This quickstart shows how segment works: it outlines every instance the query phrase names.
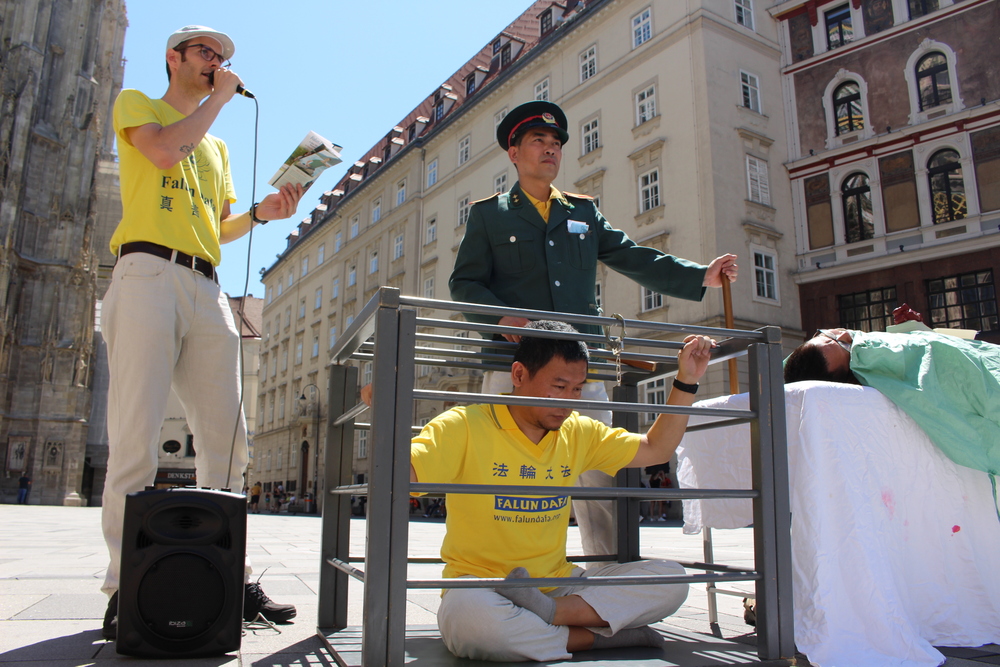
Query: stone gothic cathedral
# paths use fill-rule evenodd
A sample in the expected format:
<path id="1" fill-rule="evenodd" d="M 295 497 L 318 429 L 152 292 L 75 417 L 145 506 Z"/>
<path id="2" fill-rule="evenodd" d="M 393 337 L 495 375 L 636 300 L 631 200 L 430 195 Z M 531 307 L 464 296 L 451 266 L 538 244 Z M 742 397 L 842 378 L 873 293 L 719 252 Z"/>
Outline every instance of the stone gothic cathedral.
<path id="1" fill-rule="evenodd" d="M 123 47 L 127 20 L 124 0 L 0 0 L 0 377 L 0 502 L 13 503 L 19 479 L 26 474 L 32 481 L 30 504 L 99 504 L 107 455 L 103 405 L 92 406 L 96 388 L 105 382 L 101 340 L 95 326 L 113 261 L 107 243 L 121 213 L 110 108 L 123 83 Z"/>

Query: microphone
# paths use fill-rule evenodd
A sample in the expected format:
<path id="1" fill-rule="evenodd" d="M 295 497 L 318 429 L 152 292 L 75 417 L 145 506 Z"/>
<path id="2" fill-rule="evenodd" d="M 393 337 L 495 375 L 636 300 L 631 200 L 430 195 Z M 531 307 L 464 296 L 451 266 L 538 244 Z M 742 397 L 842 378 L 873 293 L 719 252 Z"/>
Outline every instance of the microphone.
<path id="1" fill-rule="evenodd" d="M 255 99 L 255 95 L 250 91 L 245 88 L 241 83 L 237 85 L 236 93 L 250 99 Z M 214 71 L 209 73 L 208 77 L 210 85 L 214 86 Z"/>

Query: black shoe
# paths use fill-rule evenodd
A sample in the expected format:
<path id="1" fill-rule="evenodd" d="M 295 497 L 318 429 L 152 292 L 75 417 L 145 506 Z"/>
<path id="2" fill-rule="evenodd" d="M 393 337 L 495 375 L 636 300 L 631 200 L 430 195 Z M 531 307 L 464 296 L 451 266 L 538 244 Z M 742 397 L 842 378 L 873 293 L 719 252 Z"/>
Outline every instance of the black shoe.
<path id="1" fill-rule="evenodd" d="M 118 598 L 117 590 L 110 599 L 105 615 L 102 630 L 102 636 L 108 640 L 116 640 L 117 632 Z"/>
<path id="2" fill-rule="evenodd" d="M 245 585 L 245 592 L 243 614 L 244 621 L 250 622 L 256 619 L 258 613 L 272 623 L 286 623 L 296 616 L 296 608 L 292 605 L 279 605 L 269 598 L 263 591 L 258 582 L 252 582 Z"/>

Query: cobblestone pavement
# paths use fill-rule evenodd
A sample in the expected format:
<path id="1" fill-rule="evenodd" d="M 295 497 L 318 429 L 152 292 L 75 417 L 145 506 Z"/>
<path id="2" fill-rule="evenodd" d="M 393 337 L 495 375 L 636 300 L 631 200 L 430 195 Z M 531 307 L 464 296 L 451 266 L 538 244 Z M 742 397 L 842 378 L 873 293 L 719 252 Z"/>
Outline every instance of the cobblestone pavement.
<path id="1" fill-rule="evenodd" d="M 113 644 L 101 640 L 100 629 L 108 599 L 99 591 L 108 557 L 100 531 L 100 508 L 0 505 L 0 664 L 63 667 L 86 665 L 106 666 L 121 660 L 135 660 L 116 654 Z M 314 516 L 260 515 L 248 516 L 248 549 L 255 573 L 262 573 L 261 586 L 276 602 L 296 604 L 299 613 L 294 623 L 280 627 L 280 634 L 272 630 L 249 631 L 238 654 L 182 661 L 185 667 L 250 665 L 271 666 L 331 666 L 335 664 L 315 634 L 319 561 L 320 521 Z M 701 561 L 702 537 L 683 535 L 677 524 L 655 523 L 641 526 L 642 556 Z M 750 529 L 714 532 L 716 562 L 747 566 L 752 565 L 752 537 Z M 703 585 L 693 585 L 684 607 L 668 620 L 671 627 L 693 633 L 709 633 L 707 598 Z M 444 529 L 443 522 L 418 520 L 410 523 L 410 556 L 437 556 Z M 409 590 L 407 597 L 407 625 L 434 625 L 439 596 L 437 591 Z M 744 624 L 741 598 L 719 595 L 720 626 L 725 639 L 745 635 L 752 629 Z M 946 667 L 969 667 L 1000 663 L 1000 646 L 980 649 L 943 649 L 951 655 Z M 348 624 L 357 625 L 361 623 L 361 585 L 352 581 Z M 363 555 L 365 546 L 364 519 L 354 519 L 351 532 L 352 555 Z M 410 565 L 410 578 L 438 578 L 440 565 Z M 568 551 L 580 554 L 579 532 L 571 527 Z M 730 588 L 752 590 L 749 584 L 735 583 Z M 149 660 L 150 664 L 178 662 Z"/>

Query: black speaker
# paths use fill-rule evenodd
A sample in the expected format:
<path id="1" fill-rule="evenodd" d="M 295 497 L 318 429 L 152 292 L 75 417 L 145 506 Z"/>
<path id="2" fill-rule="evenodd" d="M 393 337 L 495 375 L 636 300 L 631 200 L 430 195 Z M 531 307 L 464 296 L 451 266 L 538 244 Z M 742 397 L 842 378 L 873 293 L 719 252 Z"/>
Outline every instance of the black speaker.
<path id="1" fill-rule="evenodd" d="M 117 653 L 140 657 L 193 657 L 217 655 L 240 649 L 241 641 L 246 541 L 246 499 L 242 495 L 220 491 L 172 488 L 128 494 L 125 503 L 116 647 Z"/>

